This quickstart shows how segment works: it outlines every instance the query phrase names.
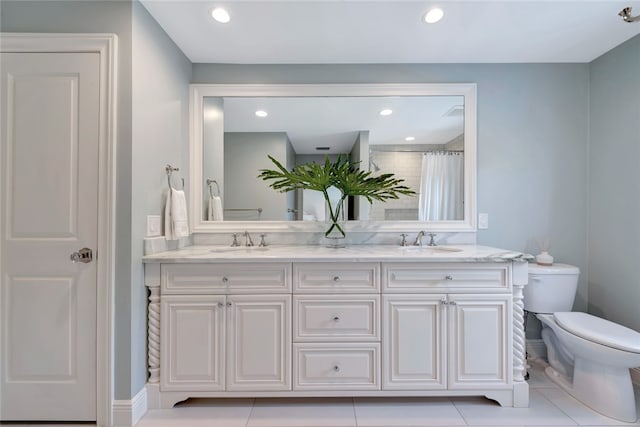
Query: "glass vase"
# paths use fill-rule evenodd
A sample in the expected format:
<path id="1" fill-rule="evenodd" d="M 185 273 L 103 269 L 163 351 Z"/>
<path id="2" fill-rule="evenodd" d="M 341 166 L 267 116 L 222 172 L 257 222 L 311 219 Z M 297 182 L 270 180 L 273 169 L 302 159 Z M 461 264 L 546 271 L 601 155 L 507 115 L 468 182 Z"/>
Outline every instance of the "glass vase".
<path id="1" fill-rule="evenodd" d="M 335 248 L 340 248 L 345 247 L 346 236 L 345 229 L 345 202 L 342 198 L 341 200 L 327 201 L 325 220 L 326 223 L 325 238 L 329 240 L 328 247 Z"/>

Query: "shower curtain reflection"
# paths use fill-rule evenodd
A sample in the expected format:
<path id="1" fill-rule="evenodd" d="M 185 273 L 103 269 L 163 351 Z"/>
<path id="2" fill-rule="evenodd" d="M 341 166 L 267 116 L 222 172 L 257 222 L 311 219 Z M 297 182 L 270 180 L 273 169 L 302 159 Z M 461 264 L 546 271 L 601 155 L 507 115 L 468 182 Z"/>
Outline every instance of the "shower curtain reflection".
<path id="1" fill-rule="evenodd" d="M 419 221 L 463 220 L 463 200 L 464 156 L 462 152 L 428 152 L 423 154 L 420 184 L 419 213 Z"/>

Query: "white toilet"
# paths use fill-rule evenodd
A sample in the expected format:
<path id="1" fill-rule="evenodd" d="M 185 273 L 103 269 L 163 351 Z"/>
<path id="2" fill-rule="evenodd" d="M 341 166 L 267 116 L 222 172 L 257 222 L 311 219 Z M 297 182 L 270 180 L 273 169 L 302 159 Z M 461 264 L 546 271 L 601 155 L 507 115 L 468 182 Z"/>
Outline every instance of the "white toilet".
<path id="1" fill-rule="evenodd" d="M 636 422 L 637 415 L 633 388 L 629 368 L 640 366 L 640 333 L 604 319 L 581 312 L 571 312 L 577 288 L 579 268 L 564 264 L 555 264 L 551 266 L 542 266 L 535 264 L 529 264 L 529 283 L 524 289 L 524 309 L 532 313 L 536 313 L 543 325 L 542 336 L 547 348 L 547 354 L 550 366 L 544 371 L 554 382 L 581 402 L 606 416 L 628 422 Z"/>

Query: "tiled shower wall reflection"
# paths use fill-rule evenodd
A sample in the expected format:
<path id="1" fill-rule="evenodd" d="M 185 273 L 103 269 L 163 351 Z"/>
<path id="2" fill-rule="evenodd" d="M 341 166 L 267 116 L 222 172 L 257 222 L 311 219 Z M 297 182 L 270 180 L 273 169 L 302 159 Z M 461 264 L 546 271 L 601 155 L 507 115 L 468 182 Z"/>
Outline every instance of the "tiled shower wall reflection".
<path id="1" fill-rule="evenodd" d="M 421 170 L 422 152 L 393 152 L 371 151 L 370 156 L 371 162 L 378 166 L 381 172 L 392 173 L 406 181 L 403 183 L 417 193 L 419 190 Z M 418 207 L 419 195 L 413 196 L 402 196 L 397 200 L 390 200 L 384 203 L 380 202 L 374 202 L 371 207 L 370 216 L 370 220 L 418 220 Z"/>

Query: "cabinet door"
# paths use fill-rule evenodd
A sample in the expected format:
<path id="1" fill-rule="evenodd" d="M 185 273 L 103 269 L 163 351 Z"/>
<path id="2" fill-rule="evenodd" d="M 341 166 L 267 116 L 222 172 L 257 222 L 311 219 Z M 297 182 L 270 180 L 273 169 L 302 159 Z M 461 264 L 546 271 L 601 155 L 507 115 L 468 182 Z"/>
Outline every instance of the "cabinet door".
<path id="1" fill-rule="evenodd" d="M 385 295 L 383 301 L 384 306 L 383 321 L 384 326 L 383 345 L 383 390 L 439 389 L 446 389 L 446 368 L 444 363 L 446 347 L 446 317 L 444 311 L 446 298 L 446 294 L 433 294 L 405 295 Z"/>
<path id="2" fill-rule="evenodd" d="M 224 296 L 163 296 L 161 306 L 161 391 L 213 391 L 224 390 L 224 337 L 225 323 Z"/>
<path id="3" fill-rule="evenodd" d="M 234 295 L 227 298 L 227 312 L 229 323 L 227 342 L 227 391 L 235 391 L 291 390 L 291 295 L 264 295 L 260 296 Z"/>
<path id="4" fill-rule="evenodd" d="M 511 339 L 511 295 L 501 295 L 459 294 L 461 295 L 449 295 L 449 302 L 448 306 L 449 314 L 449 389 L 455 389 L 486 388 L 492 385 L 503 385 L 511 382 L 512 373 L 509 368 L 512 364 Z"/>

